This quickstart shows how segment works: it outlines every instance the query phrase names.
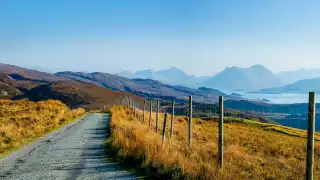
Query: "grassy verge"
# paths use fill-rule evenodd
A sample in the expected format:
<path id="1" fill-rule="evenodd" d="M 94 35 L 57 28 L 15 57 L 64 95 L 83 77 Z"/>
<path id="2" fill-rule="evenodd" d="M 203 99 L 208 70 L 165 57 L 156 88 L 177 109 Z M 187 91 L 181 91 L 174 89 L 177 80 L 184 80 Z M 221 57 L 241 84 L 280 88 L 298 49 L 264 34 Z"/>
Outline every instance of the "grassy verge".
<path id="1" fill-rule="evenodd" d="M 17 149 L 21 147 L 25 144 L 38 138 L 54 130 L 59 128 L 81 116 L 85 114 L 85 110 L 81 108 L 71 110 L 65 105 L 59 101 L 51 100 L 39 102 L 31 102 L 27 100 L 12 101 L 10 100 L 0 100 L 0 158 Z"/>
<path id="2" fill-rule="evenodd" d="M 111 136 L 108 142 L 109 148 L 116 152 L 118 158 L 124 163 L 128 163 L 141 170 L 146 174 L 161 178 L 184 179 L 290 179 L 305 179 L 305 168 L 306 146 L 305 131 L 280 126 L 254 122 L 241 119 L 226 119 L 225 130 L 225 146 L 224 152 L 225 162 L 223 172 L 218 168 L 217 163 L 218 125 L 216 121 L 205 121 L 198 119 L 193 119 L 193 145 L 188 149 L 187 118 L 183 117 L 176 117 L 175 122 L 175 130 L 173 139 L 168 137 L 163 149 L 162 147 L 160 130 L 157 134 L 154 129 L 154 121 L 151 130 L 148 126 L 148 122 L 142 122 L 132 117 L 130 111 L 121 107 L 116 107 L 111 110 L 112 116 L 111 125 Z M 315 179 L 320 179 L 320 144 L 317 140 L 315 144 Z M 163 114 L 160 115 L 160 128 L 163 124 Z M 319 134 L 316 134 L 316 138 L 319 139 Z"/>

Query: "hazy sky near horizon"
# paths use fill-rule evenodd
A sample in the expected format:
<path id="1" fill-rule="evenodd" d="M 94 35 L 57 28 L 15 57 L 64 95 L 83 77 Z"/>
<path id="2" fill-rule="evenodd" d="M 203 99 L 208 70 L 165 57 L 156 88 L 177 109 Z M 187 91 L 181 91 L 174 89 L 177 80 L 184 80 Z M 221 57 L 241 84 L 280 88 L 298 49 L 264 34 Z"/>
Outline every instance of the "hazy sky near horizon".
<path id="1" fill-rule="evenodd" d="M 0 62 L 29 67 L 38 66 L 56 71 L 68 70 L 77 71 L 98 71 L 114 73 L 123 70 L 135 71 L 145 69 L 157 70 L 175 66 L 185 71 L 189 74 L 199 75 L 211 75 L 222 70 L 228 66 L 248 67 L 254 64 L 263 64 L 274 72 L 301 68 L 320 68 L 320 1 L 312 0 L 307 1 L 295 0 L 163 0 L 137 0 L 133 1 L 125 0 L 97 0 L 93 1 L 77 0 L 72 1 L 56 0 L 47 1 L 37 0 L 0 0 Z"/>

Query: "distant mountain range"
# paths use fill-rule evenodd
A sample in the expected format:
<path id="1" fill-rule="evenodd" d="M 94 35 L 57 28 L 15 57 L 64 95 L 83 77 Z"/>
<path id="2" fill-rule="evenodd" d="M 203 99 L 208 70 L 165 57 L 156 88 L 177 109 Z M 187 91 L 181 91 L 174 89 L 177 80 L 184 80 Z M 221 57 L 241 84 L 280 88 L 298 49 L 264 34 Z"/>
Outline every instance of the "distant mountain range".
<path id="1" fill-rule="evenodd" d="M 36 66 L 28 68 L 29 69 L 30 69 L 43 72 L 52 74 L 54 72 L 52 70 L 45 68 L 44 68 L 40 66 Z"/>
<path id="2" fill-rule="evenodd" d="M 181 85 L 189 87 L 205 87 L 217 89 L 222 90 L 247 90 L 260 89 L 270 87 L 274 87 L 280 85 L 280 82 L 276 75 L 275 75 L 268 69 L 261 65 L 255 65 L 248 68 L 229 67 L 225 69 L 221 72 L 211 77 L 206 76 L 204 77 L 197 77 L 190 75 L 188 75 L 183 71 L 175 67 L 172 67 L 168 69 L 157 71 L 148 70 L 138 71 L 135 73 L 128 71 L 123 71 L 117 75 L 121 76 L 133 79 L 138 78 L 147 79 L 151 79 L 155 80 L 172 85 Z"/>
<path id="3" fill-rule="evenodd" d="M 178 85 L 196 88 L 202 86 L 198 84 L 200 79 L 192 75 L 188 75 L 183 71 L 175 67 L 172 67 L 167 69 L 158 71 L 154 71 L 149 69 L 147 70 L 143 70 L 133 73 L 129 71 L 123 71 L 117 74 L 117 75 L 128 78 L 133 79 L 150 79 L 159 81 L 166 84 L 174 85 Z"/>
<path id="4" fill-rule="evenodd" d="M 201 82 L 202 86 L 225 90 L 249 90 L 260 89 L 270 87 L 275 87 L 280 84 L 278 78 L 268 69 L 261 65 L 255 65 L 248 68 L 243 68 L 233 67 L 227 68 L 221 72 L 210 78 L 206 80 Z"/>
<path id="5" fill-rule="evenodd" d="M 293 71 L 287 71 L 276 73 L 276 74 L 268 69 L 261 65 L 254 65 L 247 68 L 240 68 L 235 66 L 226 68 L 222 71 L 212 76 L 207 76 L 199 77 L 188 75 L 183 71 L 175 67 L 173 67 L 163 70 L 158 71 L 154 71 L 149 69 L 140 71 L 133 73 L 129 71 L 122 71 L 116 75 L 132 79 L 150 79 L 160 81 L 160 82 L 172 85 L 180 85 L 193 88 L 204 87 L 225 91 L 244 90 L 251 91 L 255 91 L 261 89 L 270 89 L 287 85 L 290 87 L 292 86 L 287 84 L 299 83 L 295 86 L 299 86 L 300 82 L 298 83 L 297 81 L 308 79 L 316 78 L 320 77 L 320 69 L 312 68 L 314 69 L 309 69 L 301 68 L 297 70 Z M 304 92 L 314 88 L 308 86 L 304 86 L 306 91 L 299 90 L 301 91 L 296 90 L 293 92 Z M 280 91 L 288 92 L 292 91 L 285 91 L 284 89 Z"/>

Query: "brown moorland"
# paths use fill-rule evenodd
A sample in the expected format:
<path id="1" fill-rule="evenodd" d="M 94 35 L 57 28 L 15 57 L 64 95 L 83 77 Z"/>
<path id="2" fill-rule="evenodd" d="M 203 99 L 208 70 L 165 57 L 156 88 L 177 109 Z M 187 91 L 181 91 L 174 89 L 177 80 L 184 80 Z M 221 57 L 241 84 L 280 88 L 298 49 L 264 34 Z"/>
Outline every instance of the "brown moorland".
<path id="1" fill-rule="evenodd" d="M 111 136 L 107 141 L 108 148 L 115 151 L 119 159 L 127 163 L 136 164 L 137 168 L 142 169 L 149 175 L 177 179 L 181 178 L 186 179 L 269 179 L 305 179 L 306 139 L 306 131 L 270 124 L 256 122 L 243 119 L 226 118 L 225 123 L 225 132 L 224 136 L 225 140 L 224 155 L 225 159 L 223 171 L 219 170 L 217 163 L 218 125 L 217 121 L 206 121 L 198 119 L 193 119 L 193 143 L 191 148 L 188 147 L 188 119 L 185 117 L 175 117 L 175 129 L 173 138 L 167 138 L 163 149 L 161 141 L 161 128 L 158 134 L 154 130 L 154 118 L 152 128 L 148 127 L 148 118 L 143 122 L 133 117 L 131 110 L 120 106 L 116 106 L 111 111 L 112 115 L 111 126 Z M 320 134 L 316 132 L 315 153 L 315 179 L 320 179 Z M 163 126 L 163 113 L 160 116 L 160 127 Z"/>

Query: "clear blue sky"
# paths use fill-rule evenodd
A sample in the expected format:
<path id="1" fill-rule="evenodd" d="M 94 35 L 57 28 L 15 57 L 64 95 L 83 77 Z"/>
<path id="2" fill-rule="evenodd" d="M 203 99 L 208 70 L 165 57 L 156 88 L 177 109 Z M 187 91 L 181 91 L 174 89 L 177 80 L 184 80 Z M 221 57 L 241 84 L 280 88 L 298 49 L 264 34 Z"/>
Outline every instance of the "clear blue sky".
<path id="1" fill-rule="evenodd" d="M 245 67 L 255 64 L 262 64 L 274 71 L 290 70 L 302 67 L 310 68 L 315 67 L 320 67 L 320 1 L 286 0 L 193 0 L 134 0 L 130 1 L 116 0 L 76 0 L 72 1 L 62 0 L 39 1 L 29 0 L 0 0 L 0 62 L 14 64 L 28 67 L 39 66 L 53 70 L 91 71 L 116 72 L 124 69 L 133 71 L 150 68 L 156 70 L 174 66 L 181 68 L 189 74 L 202 75 L 210 75 L 222 70 L 227 66 L 236 66 Z"/>

